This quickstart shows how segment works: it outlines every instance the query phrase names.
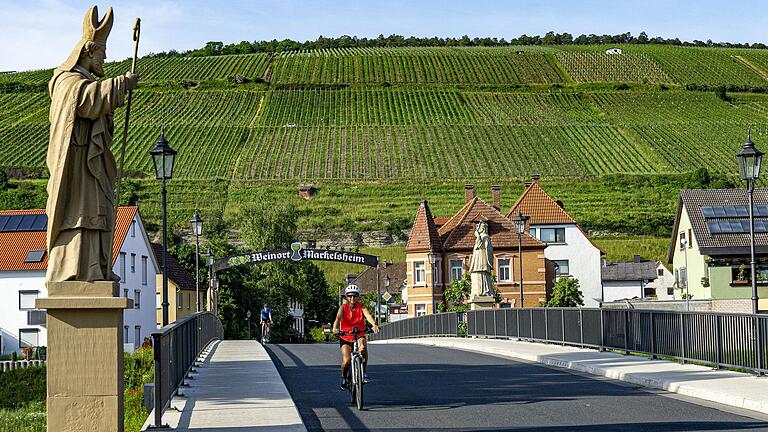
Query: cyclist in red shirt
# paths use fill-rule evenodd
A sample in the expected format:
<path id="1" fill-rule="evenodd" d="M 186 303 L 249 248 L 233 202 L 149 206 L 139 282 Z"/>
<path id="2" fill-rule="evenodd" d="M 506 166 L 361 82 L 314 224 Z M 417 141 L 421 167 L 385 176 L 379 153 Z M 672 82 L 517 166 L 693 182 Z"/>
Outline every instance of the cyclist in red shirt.
<path id="1" fill-rule="evenodd" d="M 356 335 L 358 339 L 358 347 L 364 359 L 363 370 L 363 381 L 367 383 L 370 380 L 367 374 L 367 370 L 368 353 L 366 348 L 365 327 L 365 318 L 370 323 L 373 329 L 374 333 L 378 333 L 379 329 L 371 313 L 359 300 L 361 289 L 357 286 L 352 284 L 347 286 L 344 293 L 348 301 L 340 306 L 335 320 L 333 326 L 333 333 L 337 334 L 340 330 L 346 332 L 351 332 L 353 328 L 357 327 L 361 332 Z M 339 336 L 340 347 L 342 355 L 342 359 L 341 370 L 342 374 L 340 386 L 342 390 L 347 390 L 349 385 L 349 381 L 347 377 L 350 366 L 352 349 L 355 335 L 350 334 Z"/>

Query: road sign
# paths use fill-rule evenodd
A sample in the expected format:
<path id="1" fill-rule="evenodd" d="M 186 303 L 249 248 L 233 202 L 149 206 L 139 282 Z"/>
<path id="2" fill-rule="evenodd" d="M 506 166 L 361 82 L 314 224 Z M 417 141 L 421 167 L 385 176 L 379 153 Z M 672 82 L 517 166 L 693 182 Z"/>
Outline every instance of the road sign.
<path id="1" fill-rule="evenodd" d="M 383 298 L 385 302 L 388 302 L 394 297 L 387 291 L 386 290 L 384 294 L 382 294 L 382 298 Z"/>

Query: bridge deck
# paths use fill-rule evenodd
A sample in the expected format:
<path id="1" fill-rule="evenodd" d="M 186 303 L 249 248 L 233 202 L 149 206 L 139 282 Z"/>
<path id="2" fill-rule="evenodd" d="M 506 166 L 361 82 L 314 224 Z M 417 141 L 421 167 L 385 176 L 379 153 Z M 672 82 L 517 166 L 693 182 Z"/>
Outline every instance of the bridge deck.
<path id="1" fill-rule="evenodd" d="M 189 381 L 190 386 L 181 388 L 182 397 L 175 397 L 162 420 L 177 431 L 213 432 L 242 432 L 256 429 L 260 432 L 279 431 L 306 431 L 294 403 L 274 365 L 262 345 L 255 341 L 220 341 L 212 348 L 212 352 Z"/>

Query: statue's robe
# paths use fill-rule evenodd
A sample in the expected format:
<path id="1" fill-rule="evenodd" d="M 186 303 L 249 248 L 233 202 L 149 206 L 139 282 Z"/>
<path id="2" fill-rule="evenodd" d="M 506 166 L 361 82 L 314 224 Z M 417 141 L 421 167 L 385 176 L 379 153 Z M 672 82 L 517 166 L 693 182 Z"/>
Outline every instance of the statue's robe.
<path id="1" fill-rule="evenodd" d="M 469 267 L 471 282 L 471 295 L 493 295 L 492 280 L 492 274 L 493 266 L 492 262 L 493 252 L 490 236 L 486 233 L 482 233 L 476 240 Z"/>
<path id="2" fill-rule="evenodd" d="M 114 186 L 117 169 L 111 149 L 113 130 L 113 111 L 124 104 L 126 90 L 124 76 L 99 81 L 84 68 L 76 66 L 71 70 L 56 69 L 49 85 L 51 100 L 50 118 L 51 124 L 47 162 L 50 172 L 47 207 L 48 222 L 47 233 L 48 260 L 47 281 L 62 281 L 71 280 L 84 281 L 115 280 L 112 270 L 112 249 L 115 220 L 115 207 Z"/>

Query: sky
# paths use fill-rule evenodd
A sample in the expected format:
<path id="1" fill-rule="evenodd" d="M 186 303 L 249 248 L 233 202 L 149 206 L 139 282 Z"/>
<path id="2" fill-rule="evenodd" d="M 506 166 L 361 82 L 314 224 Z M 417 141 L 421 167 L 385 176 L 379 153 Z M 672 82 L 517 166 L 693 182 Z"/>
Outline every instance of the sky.
<path id="1" fill-rule="evenodd" d="M 132 27 L 136 17 L 143 19 L 139 55 L 175 49 L 179 51 L 201 47 L 208 41 L 232 42 L 276 39 L 313 40 L 319 36 L 334 37 L 344 35 L 367 37 L 386 35 L 459 37 L 463 35 L 512 39 L 522 34 L 543 35 L 548 32 L 579 34 L 616 34 L 630 32 L 635 36 L 644 30 L 648 35 L 689 40 L 768 43 L 768 2 L 707 0 L 692 1 L 660 0 L 647 1 L 545 0 L 476 0 L 466 1 L 442 0 L 254 0 L 250 1 L 202 0 L 115 0 L 98 5 L 102 15 L 110 5 L 114 8 L 115 22 L 108 43 L 108 60 L 124 59 L 132 55 Z M 54 0 L 0 0 L 3 17 L 0 27 L 0 71 L 37 69 L 55 67 L 64 61 L 80 37 L 83 16 L 94 1 Z"/>

